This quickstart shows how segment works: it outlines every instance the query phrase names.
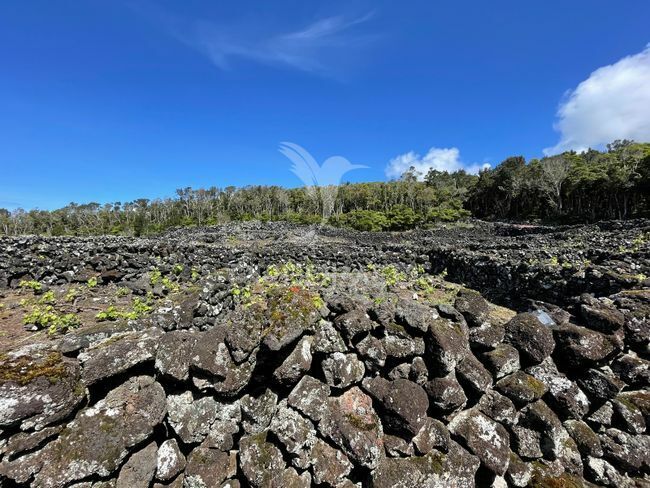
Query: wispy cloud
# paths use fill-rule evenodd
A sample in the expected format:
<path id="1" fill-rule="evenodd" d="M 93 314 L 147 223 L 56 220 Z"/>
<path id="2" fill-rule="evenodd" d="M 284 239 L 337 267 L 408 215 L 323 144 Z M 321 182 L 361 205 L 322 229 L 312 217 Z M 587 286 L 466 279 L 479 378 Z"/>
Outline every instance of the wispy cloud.
<path id="1" fill-rule="evenodd" d="M 423 157 L 413 151 L 399 155 L 391 159 L 385 170 L 387 178 L 398 178 L 412 167 L 419 173 L 419 178 L 423 179 L 431 168 L 440 171 L 454 172 L 463 169 L 469 173 L 476 174 L 482 169 L 491 167 L 488 163 L 479 164 L 475 163 L 468 164 L 461 161 L 459 149 L 455 147 L 447 148 L 442 148 L 432 147 Z"/>
<path id="2" fill-rule="evenodd" d="M 621 59 L 615 63 L 599 68 L 573 90 L 568 93 L 558 110 L 555 127 L 560 133 L 560 141 L 553 147 L 543 150 L 547 154 L 554 154 L 567 150 L 583 151 L 591 147 L 596 148 L 617 139 L 631 139 L 639 141 L 650 141 L 650 44 L 641 52 Z"/>
<path id="3" fill-rule="evenodd" d="M 269 25 L 262 23 L 260 19 L 230 19 L 226 22 L 200 19 L 187 19 L 163 10 L 157 5 L 146 0 L 132 4 L 133 9 L 155 22 L 180 41 L 203 54 L 220 70 L 232 70 L 240 62 L 245 61 L 337 77 L 352 64 L 360 62 L 362 52 L 379 37 L 364 26 L 374 15 L 374 11 L 359 15 L 345 14 L 322 17 L 289 27 L 286 20 L 280 20 Z"/>

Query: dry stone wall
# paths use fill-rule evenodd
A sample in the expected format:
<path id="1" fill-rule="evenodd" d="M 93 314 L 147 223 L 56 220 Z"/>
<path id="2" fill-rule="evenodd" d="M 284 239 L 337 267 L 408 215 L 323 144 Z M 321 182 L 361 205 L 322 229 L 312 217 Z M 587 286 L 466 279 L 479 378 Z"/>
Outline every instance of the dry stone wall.
<path id="1" fill-rule="evenodd" d="M 533 230 L 480 224 L 471 229 L 442 229 L 398 235 L 348 233 L 332 229 L 253 224 L 175 232 L 155 238 L 17 238 L 0 240 L 1 324 L 23 314 L 19 300 L 37 302 L 50 291 L 55 298 L 85 288 L 73 302 L 78 309 L 94 309 L 76 329 L 50 335 L 35 329 L 4 340 L 0 360 L 0 485 L 46 487 L 443 487 L 504 486 L 574 487 L 587 486 L 643 487 L 650 485 L 650 365 L 649 361 L 650 315 L 648 227 L 643 221 L 623 226 Z M 96 309 L 128 299 L 147 300 L 151 309 L 137 316 L 94 322 Z M 21 289 L 20 282 L 39 282 L 40 290 Z"/>

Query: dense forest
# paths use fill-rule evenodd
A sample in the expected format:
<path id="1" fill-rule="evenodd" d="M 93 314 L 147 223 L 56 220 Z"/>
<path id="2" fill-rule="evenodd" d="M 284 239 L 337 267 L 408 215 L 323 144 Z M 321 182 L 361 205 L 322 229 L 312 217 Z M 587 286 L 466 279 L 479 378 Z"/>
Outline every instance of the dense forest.
<path id="1" fill-rule="evenodd" d="M 251 186 L 240 188 L 178 189 L 174 198 L 150 200 L 140 199 L 130 202 L 72 204 L 54 211 L 19 209 L 12 211 L 0 208 L 0 234 L 92 235 L 97 234 L 141 235 L 159 232 L 172 227 L 216 224 L 236 220 L 284 220 L 301 223 L 327 223 L 363 230 L 401 230 L 471 217 L 519 221 L 580 222 L 608 219 L 621 219 L 650 215 L 650 144 L 616 140 L 603 151 L 569 152 L 526 162 L 522 156 L 508 158 L 497 166 L 474 175 L 461 171 L 450 173 L 432 170 L 426 175 L 418 174 L 413 167 L 398 180 L 388 182 L 346 183 L 333 187 L 287 189 L 277 186 Z"/>

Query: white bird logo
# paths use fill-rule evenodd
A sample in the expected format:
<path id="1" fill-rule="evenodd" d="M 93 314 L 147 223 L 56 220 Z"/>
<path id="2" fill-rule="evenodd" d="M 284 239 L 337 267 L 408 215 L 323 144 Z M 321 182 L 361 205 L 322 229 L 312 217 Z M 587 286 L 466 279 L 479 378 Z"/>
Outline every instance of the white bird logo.
<path id="1" fill-rule="evenodd" d="M 353 170 L 368 168 L 368 166 L 350 163 L 346 158 L 339 156 L 329 157 L 320 167 L 309 152 L 299 145 L 289 142 L 281 142 L 279 151 L 293 163 L 291 170 L 303 182 L 310 197 L 317 199 L 320 193 L 324 218 L 328 218 L 332 212 L 338 186 L 346 173 Z"/>

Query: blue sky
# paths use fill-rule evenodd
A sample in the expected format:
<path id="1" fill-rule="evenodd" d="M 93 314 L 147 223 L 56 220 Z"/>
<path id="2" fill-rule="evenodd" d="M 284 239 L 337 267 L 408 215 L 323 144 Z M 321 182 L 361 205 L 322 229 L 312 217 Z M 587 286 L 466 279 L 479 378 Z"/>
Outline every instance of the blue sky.
<path id="1" fill-rule="evenodd" d="M 485 163 L 494 165 L 509 155 L 542 156 L 544 150 L 597 146 L 609 138 L 632 136 L 650 141 L 650 60 L 649 1 L 631 0 L 616 4 L 610 0 L 526 1 L 330 1 L 218 2 L 212 1 L 26 0 L 0 2 L 0 207 L 57 208 L 70 202 L 115 201 L 172 196 L 176 188 L 258 184 L 300 185 L 288 159 L 277 150 L 283 140 L 300 144 L 320 162 L 335 154 L 369 167 L 345 175 L 351 181 L 388 179 L 404 166 L 477 169 Z"/>

